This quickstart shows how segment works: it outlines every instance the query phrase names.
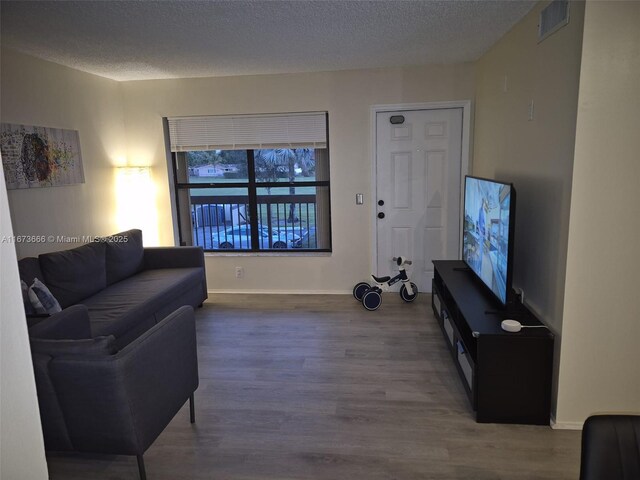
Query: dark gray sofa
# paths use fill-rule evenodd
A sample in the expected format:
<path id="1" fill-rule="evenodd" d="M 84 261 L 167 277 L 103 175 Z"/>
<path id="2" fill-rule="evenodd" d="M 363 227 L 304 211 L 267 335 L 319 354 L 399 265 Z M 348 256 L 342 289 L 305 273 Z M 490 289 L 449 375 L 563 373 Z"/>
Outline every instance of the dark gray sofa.
<path id="1" fill-rule="evenodd" d="M 64 314 L 64 309 L 77 304 L 85 305 L 88 310 L 92 336 L 113 335 L 116 339 L 116 348 L 120 349 L 182 305 L 200 306 L 207 297 L 203 250 L 198 247 L 169 247 L 143 248 L 141 230 L 131 230 L 108 237 L 105 241 L 91 243 L 74 249 L 44 254 L 36 258 L 26 258 L 19 261 L 20 278 L 29 286 L 35 277 L 44 282 L 63 308 L 63 312 L 51 316 L 44 321 L 40 318 L 29 318 L 29 333 L 31 337 L 47 338 L 47 332 L 56 316 Z M 126 243 L 120 240 L 127 237 Z"/>
<path id="2" fill-rule="evenodd" d="M 29 285 L 37 278 L 44 282 L 64 310 L 48 317 L 30 319 L 29 333 L 45 446 L 48 451 L 74 451 L 137 456 L 141 478 L 145 478 L 143 454 L 186 401 L 190 399 L 192 423 L 194 419 L 193 394 L 198 386 L 198 377 L 194 309 L 207 298 L 203 251 L 191 247 L 143 248 L 141 231 L 134 230 L 115 235 L 129 238 L 126 245 L 97 242 L 73 249 L 19 260 L 20 277 Z"/>

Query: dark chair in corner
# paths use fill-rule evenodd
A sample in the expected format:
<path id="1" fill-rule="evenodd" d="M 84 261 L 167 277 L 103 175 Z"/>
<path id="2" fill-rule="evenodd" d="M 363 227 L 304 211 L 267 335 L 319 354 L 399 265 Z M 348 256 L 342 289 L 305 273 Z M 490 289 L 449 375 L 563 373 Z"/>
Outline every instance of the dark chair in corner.
<path id="1" fill-rule="evenodd" d="M 640 415 L 596 415 L 588 418 L 583 426 L 580 480 L 640 480 Z"/>
<path id="2" fill-rule="evenodd" d="M 192 307 L 186 306 L 178 309 L 113 355 L 71 355 L 53 356 L 34 353 L 33 357 L 46 449 L 50 451 L 72 451 L 137 456 L 141 480 L 146 478 L 143 455 L 184 404 L 189 399 L 191 423 L 194 422 L 193 394 L 198 386 L 198 375 L 194 311 Z M 86 309 L 78 308 L 75 315 L 86 315 Z M 56 337 L 50 333 L 49 338 Z"/>

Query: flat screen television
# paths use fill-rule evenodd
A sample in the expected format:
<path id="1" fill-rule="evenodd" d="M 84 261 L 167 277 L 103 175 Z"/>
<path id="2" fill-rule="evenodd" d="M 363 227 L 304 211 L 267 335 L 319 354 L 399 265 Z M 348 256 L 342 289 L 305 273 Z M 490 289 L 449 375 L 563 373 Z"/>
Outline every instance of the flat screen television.
<path id="1" fill-rule="evenodd" d="M 512 276 L 515 215 L 515 191 L 513 185 L 471 176 L 465 176 L 463 242 L 463 260 L 472 271 L 488 288 L 504 307 L 510 299 Z"/>

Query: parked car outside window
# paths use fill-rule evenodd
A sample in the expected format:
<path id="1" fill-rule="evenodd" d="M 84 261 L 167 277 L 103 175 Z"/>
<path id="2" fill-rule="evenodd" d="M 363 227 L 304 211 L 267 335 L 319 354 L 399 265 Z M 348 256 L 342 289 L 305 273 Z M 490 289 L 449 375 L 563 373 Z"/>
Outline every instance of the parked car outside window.
<path id="1" fill-rule="evenodd" d="M 303 237 L 308 234 L 304 228 L 302 231 L 302 236 L 297 232 L 276 229 L 272 229 L 271 235 L 269 235 L 268 228 L 259 224 L 258 231 L 260 247 L 265 248 L 283 249 L 290 248 L 301 248 Z M 247 249 L 251 247 L 251 227 L 246 224 L 222 230 L 218 232 L 213 232 L 213 248 L 218 249 Z"/>

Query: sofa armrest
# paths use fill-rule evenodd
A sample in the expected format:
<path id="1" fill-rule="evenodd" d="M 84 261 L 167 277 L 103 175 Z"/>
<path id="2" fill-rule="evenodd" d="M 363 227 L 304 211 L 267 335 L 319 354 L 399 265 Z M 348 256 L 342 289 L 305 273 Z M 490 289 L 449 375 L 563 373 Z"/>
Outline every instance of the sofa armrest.
<path id="1" fill-rule="evenodd" d="M 33 338 L 48 339 L 82 339 L 91 338 L 91 333 L 89 316 L 87 307 L 83 305 L 80 304 L 69 307 L 57 313 L 51 315 L 47 318 L 29 327 L 29 336 Z"/>
<path id="2" fill-rule="evenodd" d="M 198 386 L 197 356 L 194 312 L 192 307 L 185 306 L 178 309 L 114 355 L 93 357 L 85 356 L 67 356 L 54 358 L 50 364 L 50 373 L 65 419 L 72 443 L 77 450 L 88 452 L 140 455 L 150 446 Z"/>
<path id="3" fill-rule="evenodd" d="M 144 249 L 144 258 L 143 265 L 144 269 L 175 268 L 200 267 L 204 268 L 204 253 L 201 247 L 148 247 Z"/>
<path id="4" fill-rule="evenodd" d="M 51 316 L 51 314 L 45 313 L 41 314 L 36 313 L 32 314 L 26 314 L 27 325 L 29 329 L 33 326 L 43 321 Z"/>

